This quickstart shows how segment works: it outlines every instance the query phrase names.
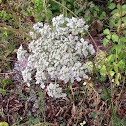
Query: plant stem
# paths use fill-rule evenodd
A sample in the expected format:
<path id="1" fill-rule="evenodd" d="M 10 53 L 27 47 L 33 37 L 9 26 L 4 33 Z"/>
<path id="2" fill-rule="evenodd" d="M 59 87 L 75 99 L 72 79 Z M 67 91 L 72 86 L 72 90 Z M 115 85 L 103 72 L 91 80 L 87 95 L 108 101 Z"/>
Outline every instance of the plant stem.
<path id="1" fill-rule="evenodd" d="M 95 80 L 100 83 L 103 84 L 104 87 L 109 99 L 111 109 L 113 120 L 115 117 L 115 115 L 113 109 L 112 96 L 114 95 L 110 95 L 107 88 L 104 83 L 104 81 L 103 83 L 100 79 L 100 76 L 97 71 L 95 64 L 92 58 L 90 53 L 89 52 L 90 56 L 90 60 L 92 61 L 94 69 L 98 78 L 97 80 L 95 77 L 88 73 L 85 73 Z M 111 77 L 110 77 L 108 69 L 107 70 L 108 74 L 110 78 L 111 85 L 112 87 L 110 87 L 113 88 L 112 83 L 111 81 Z M 112 93 L 113 91 L 113 89 L 112 89 Z"/>
<path id="2" fill-rule="evenodd" d="M 48 21 L 47 10 L 47 2 L 49 1 L 45 0 L 41 0 L 43 1 L 43 6 L 45 10 L 46 18 L 47 22 Z"/>
<path id="3" fill-rule="evenodd" d="M 51 0 L 54 2 L 60 5 L 67 10 L 77 18 L 80 18 L 69 9 L 65 6 L 61 4 L 62 3 L 55 1 L 57 0 Z"/>
<path id="4" fill-rule="evenodd" d="M 125 77 L 123 77 L 123 83 L 122 90 L 121 90 L 119 95 L 118 98 L 117 102 L 115 106 L 115 111 L 116 113 L 117 109 L 119 103 L 118 102 L 121 96 L 123 88 L 124 88 L 125 81 Z"/>
<path id="5" fill-rule="evenodd" d="M 95 41 L 92 37 L 88 30 L 87 31 L 87 32 L 93 42 L 95 47 L 97 51 L 97 53 L 101 51 L 100 50 L 97 45 Z"/>
<path id="6" fill-rule="evenodd" d="M 33 38 L 25 32 L 27 31 L 24 31 L 19 29 L 15 29 L 6 25 L 2 23 L 0 23 L 0 27 L 1 25 L 0 30 L 1 31 L 10 31 L 16 33 L 17 33 L 17 32 L 25 37 L 27 37 L 31 39 Z"/>

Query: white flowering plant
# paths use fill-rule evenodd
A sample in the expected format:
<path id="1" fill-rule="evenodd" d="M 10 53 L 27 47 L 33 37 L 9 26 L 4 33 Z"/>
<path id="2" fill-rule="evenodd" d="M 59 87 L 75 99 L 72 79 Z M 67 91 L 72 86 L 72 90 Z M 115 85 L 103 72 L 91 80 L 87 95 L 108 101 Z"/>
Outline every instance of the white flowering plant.
<path id="1" fill-rule="evenodd" d="M 60 15 L 58 16 L 53 18 L 52 21 L 52 26 L 48 25 L 43 25 L 43 23 L 39 22 L 33 25 L 33 29 L 34 30 L 29 33 L 31 36 L 33 40 L 28 46 L 29 53 L 27 53 L 27 51 L 23 49 L 22 44 L 19 48 L 17 53 L 17 57 L 18 61 L 22 61 L 27 59 L 26 66 L 25 64 L 25 69 L 22 70 L 22 75 L 25 82 L 30 86 L 31 80 L 32 80 L 32 76 L 34 76 L 36 81 L 36 84 L 40 84 L 41 88 L 44 89 L 46 88 L 49 96 L 57 98 L 66 96 L 66 94 L 62 93 L 62 88 L 59 87 L 63 86 L 52 82 L 57 80 L 61 80 L 65 82 L 65 83 L 70 82 L 78 81 L 78 82 L 82 80 L 82 78 L 87 79 L 89 79 L 85 72 L 89 72 L 93 69 L 92 68 L 87 66 L 86 61 L 83 60 L 88 56 L 88 51 L 89 51 L 91 55 L 95 53 L 95 51 L 92 44 L 90 44 L 81 37 L 81 35 L 83 31 L 88 29 L 88 25 L 85 25 L 85 21 L 83 19 L 79 19 L 72 17 L 71 19 L 63 16 L 64 15 Z M 47 87 L 46 84 L 47 80 L 51 82 L 50 83 Z M 38 38 L 38 34 L 40 35 Z M 34 73 L 35 75 L 32 74 Z"/>

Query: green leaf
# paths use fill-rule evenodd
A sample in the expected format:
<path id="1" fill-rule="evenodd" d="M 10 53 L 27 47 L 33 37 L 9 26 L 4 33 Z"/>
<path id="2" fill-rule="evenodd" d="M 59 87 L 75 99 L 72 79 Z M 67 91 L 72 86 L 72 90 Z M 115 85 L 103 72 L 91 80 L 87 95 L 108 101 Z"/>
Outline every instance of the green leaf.
<path id="1" fill-rule="evenodd" d="M 60 126 L 65 126 L 65 124 L 60 124 Z"/>
<path id="2" fill-rule="evenodd" d="M 113 3 L 111 3 L 108 8 L 110 9 L 114 9 L 116 5 Z"/>
<path id="3" fill-rule="evenodd" d="M 110 98 L 109 97 L 106 91 L 104 89 L 102 93 L 101 92 L 101 97 L 106 100 Z M 110 94 L 110 89 L 107 89 L 109 94 Z"/>
<path id="4" fill-rule="evenodd" d="M 94 104 L 90 104 L 91 107 L 94 107 Z"/>
<path id="5" fill-rule="evenodd" d="M 118 51 L 118 55 L 120 53 L 123 47 L 122 41 L 121 43 L 119 39 L 118 47 L 117 45 Z"/>
<path id="6" fill-rule="evenodd" d="M 97 11 L 99 11 L 99 9 L 96 5 L 93 9 Z"/>
<path id="7" fill-rule="evenodd" d="M 48 21 L 50 19 L 52 15 L 52 11 L 49 9 L 47 9 L 47 15 Z"/>
<path id="8" fill-rule="evenodd" d="M 120 39 L 122 42 L 126 42 L 126 37 L 120 37 Z"/>
<path id="9" fill-rule="evenodd" d="M 106 12 L 103 11 L 99 18 L 101 20 L 105 19 L 106 17 Z"/>
<path id="10" fill-rule="evenodd" d="M 118 66 L 121 70 L 125 69 L 125 62 L 122 60 L 118 62 Z"/>
<path id="11" fill-rule="evenodd" d="M 6 95 L 6 90 L 5 90 L 1 88 L 0 89 L 0 94 L 1 92 L 3 96 Z"/>
<path id="12" fill-rule="evenodd" d="M 113 16 L 117 11 L 117 9 L 114 9 L 111 13 Z"/>
<path id="13" fill-rule="evenodd" d="M 6 66 L 8 70 L 10 70 L 10 66 L 7 62 L 6 65 Z"/>
<path id="14" fill-rule="evenodd" d="M 118 40 L 118 35 L 117 34 L 113 34 L 112 37 L 113 42 L 119 41 Z"/>
<path id="15" fill-rule="evenodd" d="M 106 76 L 106 66 L 104 64 L 100 69 L 100 73 L 102 76 Z"/>
<path id="16" fill-rule="evenodd" d="M 113 77 L 115 73 L 114 71 L 109 71 L 110 76 Z"/>
<path id="17" fill-rule="evenodd" d="M 120 9 L 120 4 L 118 2 L 117 7 L 119 11 Z"/>
<path id="18" fill-rule="evenodd" d="M 122 11 L 126 11 L 126 5 L 123 5 L 122 7 Z"/>
<path id="19" fill-rule="evenodd" d="M 112 80 L 113 84 L 115 80 L 113 78 Z"/>
<path id="20" fill-rule="evenodd" d="M 106 12 L 104 10 L 102 13 L 103 16 L 106 16 Z"/>
<path id="21" fill-rule="evenodd" d="M 106 38 L 110 40 L 111 36 L 109 35 L 107 35 Z"/>
<path id="22" fill-rule="evenodd" d="M 95 18 L 96 16 L 97 18 L 97 12 L 95 11 L 93 13 Z"/>
<path id="23" fill-rule="evenodd" d="M 4 31 L 4 34 L 7 38 L 8 34 L 7 36 L 7 31 Z"/>
<path id="24" fill-rule="evenodd" d="M 2 82 L 2 87 L 4 88 L 6 85 L 11 84 L 12 84 L 12 81 L 9 79 L 3 79 Z"/>
<path id="25" fill-rule="evenodd" d="M 121 19 L 119 17 L 115 18 L 118 20 L 116 22 L 115 20 L 115 25 L 116 27 L 120 26 Z"/>
<path id="26" fill-rule="evenodd" d="M 91 118 L 95 118 L 95 113 L 92 112 L 91 114 Z"/>
<path id="27" fill-rule="evenodd" d="M 109 23 L 110 27 L 113 28 L 114 27 L 113 20 L 114 19 L 110 18 Z"/>
<path id="28" fill-rule="evenodd" d="M 109 63 L 110 62 L 114 62 L 115 58 L 116 58 L 116 54 L 112 54 L 107 57 Z"/>
<path id="29" fill-rule="evenodd" d="M 93 4 L 93 1 L 92 1 L 87 4 L 88 5 Z"/>
<path id="30" fill-rule="evenodd" d="M 126 24 L 126 16 L 124 17 L 122 17 L 122 22 L 123 20 Z"/>
<path id="31" fill-rule="evenodd" d="M 114 70 L 117 74 L 118 72 L 118 64 L 114 63 Z"/>
<path id="32" fill-rule="evenodd" d="M 103 33 L 106 35 L 108 35 L 110 33 L 109 29 L 105 29 Z"/>
<path id="33" fill-rule="evenodd" d="M 118 86 L 120 83 L 119 84 L 119 79 L 121 79 L 121 77 L 120 73 L 117 73 L 116 75 L 115 82 Z"/>
<path id="34" fill-rule="evenodd" d="M 109 40 L 105 38 L 104 37 L 103 44 L 105 48 L 107 44 L 108 44 Z"/>
<path id="35" fill-rule="evenodd" d="M 26 40 L 29 40 L 28 36 L 27 38 L 26 36 Z"/>
<path id="36" fill-rule="evenodd" d="M 2 122 L 1 121 L 0 126 L 8 126 L 10 125 L 6 122 Z"/>
<path id="37" fill-rule="evenodd" d="M 69 81 L 69 85 L 72 86 L 74 84 L 70 82 Z"/>
<path id="38" fill-rule="evenodd" d="M 119 83 L 118 79 L 115 79 L 115 82 L 118 86 L 119 84 Z"/>
<path id="39" fill-rule="evenodd" d="M 58 117 L 60 121 L 61 119 L 62 121 L 63 117 Z"/>
<path id="40" fill-rule="evenodd" d="M 76 13 L 76 15 L 82 12 L 84 10 L 80 8 L 79 8 Z"/>

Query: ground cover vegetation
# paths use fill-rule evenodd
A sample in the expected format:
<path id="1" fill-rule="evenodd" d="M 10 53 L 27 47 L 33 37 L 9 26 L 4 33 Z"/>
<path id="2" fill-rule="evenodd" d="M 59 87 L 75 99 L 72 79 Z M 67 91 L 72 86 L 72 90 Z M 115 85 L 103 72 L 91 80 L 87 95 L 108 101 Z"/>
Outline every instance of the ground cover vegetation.
<path id="1" fill-rule="evenodd" d="M 0 126 L 97 126 L 126 126 L 126 82 L 125 84 L 126 76 L 126 6 L 124 0 L 0 0 Z"/>

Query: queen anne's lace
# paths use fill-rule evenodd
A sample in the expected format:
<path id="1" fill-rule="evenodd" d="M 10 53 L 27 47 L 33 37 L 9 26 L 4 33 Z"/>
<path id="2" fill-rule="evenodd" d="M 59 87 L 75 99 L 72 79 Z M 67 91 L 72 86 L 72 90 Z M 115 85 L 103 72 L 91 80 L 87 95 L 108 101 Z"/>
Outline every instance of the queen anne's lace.
<path id="1" fill-rule="evenodd" d="M 66 94 L 64 93 L 62 93 L 62 88 L 59 87 L 59 84 L 56 84 L 50 83 L 48 87 L 47 85 L 47 91 L 49 92 L 47 92 L 49 96 L 57 98 L 64 97 L 66 97 Z"/>
<path id="2" fill-rule="evenodd" d="M 26 58 L 27 56 L 27 51 L 23 49 L 22 45 L 21 45 L 18 50 L 17 54 L 17 58 L 19 62 L 20 61 Z"/>
<path id="3" fill-rule="evenodd" d="M 80 82 L 82 78 L 86 78 L 87 80 L 88 76 L 84 72 L 89 72 L 93 69 L 91 68 L 86 66 L 84 62 L 82 57 L 87 57 L 88 53 L 88 49 L 91 54 L 95 53 L 94 47 L 82 38 L 80 36 L 83 31 L 88 29 L 88 25 L 85 25 L 85 22 L 81 19 L 77 20 L 79 19 L 72 17 L 72 19 L 66 18 L 68 17 L 63 17 L 63 15 L 59 15 L 59 16 L 53 18 L 52 21 L 52 28 L 48 25 L 44 25 L 41 23 L 36 23 L 33 27 L 34 32 L 30 32 L 31 37 L 32 36 L 33 40 L 28 46 L 29 52 L 30 52 L 29 56 L 27 56 L 28 61 L 27 64 L 27 68 L 22 73 L 25 82 L 27 82 L 29 86 L 29 84 L 31 80 L 31 74 L 26 74 L 26 72 L 28 72 L 32 70 L 36 70 L 35 80 L 36 78 L 36 84 L 41 84 L 42 89 L 46 88 L 45 87 L 44 83 L 46 79 L 57 80 L 61 80 L 65 82 L 66 83 L 70 81 L 73 82 L 76 80 Z M 58 94 L 61 94 L 61 88 L 56 89 L 58 85 L 54 84 L 50 83 L 51 84 L 47 87 L 48 93 L 48 95 L 54 97 L 58 97 Z M 17 53 L 17 57 L 19 61 L 27 55 L 28 55 L 24 49 L 23 51 L 22 44 Z M 51 91 L 51 87 L 53 89 L 55 89 L 55 93 Z M 66 95 L 59 95 L 60 97 Z M 29 68 L 31 69 L 28 71 L 28 67 Z"/>

